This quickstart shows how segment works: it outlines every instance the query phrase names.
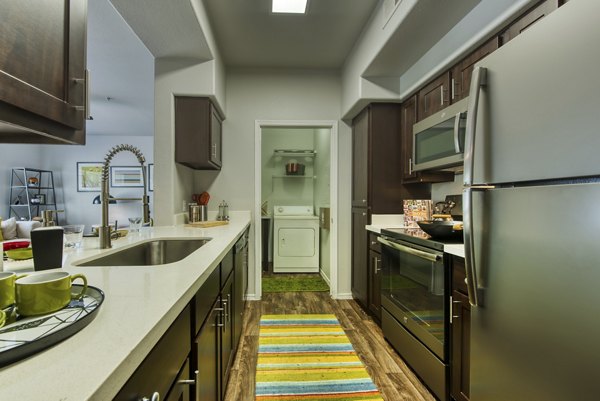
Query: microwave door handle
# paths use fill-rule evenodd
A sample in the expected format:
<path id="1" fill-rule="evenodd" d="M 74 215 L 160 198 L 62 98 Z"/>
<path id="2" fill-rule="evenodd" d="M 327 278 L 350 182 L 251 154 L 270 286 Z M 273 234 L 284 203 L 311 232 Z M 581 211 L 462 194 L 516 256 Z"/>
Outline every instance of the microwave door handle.
<path id="1" fill-rule="evenodd" d="M 407 253 L 432 262 L 435 262 L 441 259 L 440 255 L 430 253 L 422 251 L 409 247 L 393 242 L 387 240 L 380 237 L 376 238 L 379 242 L 396 250 Z"/>
<path id="2" fill-rule="evenodd" d="M 467 116 L 465 137 L 464 164 L 463 180 L 465 186 L 469 186 L 473 185 L 474 148 L 475 142 L 476 127 L 480 93 L 480 89 L 487 84 L 487 68 L 481 67 L 475 67 L 473 71 L 469 96 L 468 111 Z"/>

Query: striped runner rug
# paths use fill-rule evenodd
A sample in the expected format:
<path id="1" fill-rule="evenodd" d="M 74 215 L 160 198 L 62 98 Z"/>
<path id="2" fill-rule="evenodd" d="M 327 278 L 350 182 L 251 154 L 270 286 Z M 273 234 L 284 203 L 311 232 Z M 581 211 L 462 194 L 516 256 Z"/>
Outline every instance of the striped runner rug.
<path id="1" fill-rule="evenodd" d="M 384 400 L 372 381 L 335 316 L 331 314 L 311 314 L 309 315 L 263 315 L 260 322 L 260 331 L 256 381 L 256 401 L 349 401 Z"/>

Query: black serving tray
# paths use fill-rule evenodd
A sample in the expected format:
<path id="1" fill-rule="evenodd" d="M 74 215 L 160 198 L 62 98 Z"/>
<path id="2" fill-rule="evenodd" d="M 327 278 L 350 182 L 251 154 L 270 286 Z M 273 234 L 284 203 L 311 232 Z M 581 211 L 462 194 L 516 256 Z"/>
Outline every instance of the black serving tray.
<path id="1" fill-rule="evenodd" d="M 12 307 L 5 309 L 7 320 L 13 322 L 0 328 L 0 368 L 28 357 L 45 349 L 73 335 L 89 324 L 94 318 L 104 299 L 104 293 L 96 287 L 89 286 L 81 299 L 71 301 L 66 307 L 50 314 L 31 317 L 19 316 L 17 311 Z M 71 289 L 73 293 L 81 292 L 82 285 L 74 284 Z"/>

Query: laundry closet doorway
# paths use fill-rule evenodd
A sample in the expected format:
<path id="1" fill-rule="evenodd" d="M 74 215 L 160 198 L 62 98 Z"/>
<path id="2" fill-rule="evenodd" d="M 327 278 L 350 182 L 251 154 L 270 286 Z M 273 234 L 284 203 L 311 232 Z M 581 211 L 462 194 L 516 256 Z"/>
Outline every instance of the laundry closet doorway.
<path id="1" fill-rule="evenodd" d="M 256 121 L 255 127 L 255 274 L 256 297 L 262 296 L 262 279 L 263 271 L 273 274 L 273 262 L 275 262 L 275 277 L 280 272 L 316 272 L 329 284 L 331 296 L 335 298 L 337 294 L 337 195 L 337 121 Z M 293 213 L 307 214 L 286 230 L 281 213 L 288 213 L 288 209 Z M 279 231 L 274 232 L 274 214 L 278 214 Z M 327 217 L 319 219 L 321 210 Z M 315 231 L 314 244 L 312 234 L 302 234 Z M 287 232 L 284 239 L 281 232 Z M 325 220 L 330 224 L 323 224 Z"/>

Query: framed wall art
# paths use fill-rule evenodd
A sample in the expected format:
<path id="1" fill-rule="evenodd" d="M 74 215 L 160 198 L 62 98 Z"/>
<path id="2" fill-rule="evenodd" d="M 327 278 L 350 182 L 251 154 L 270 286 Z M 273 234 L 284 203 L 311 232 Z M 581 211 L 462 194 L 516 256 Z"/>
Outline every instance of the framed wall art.
<path id="1" fill-rule="evenodd" d="M 77 192 L 97 192 L 101 191 L 101 180 L 103 163 L 99 162 L 77 162 Z"/>
<path id="2" fill-rule="evenodd" d="M 143 175 L 141 166 L 115 166 L 111 167 L 110 176 L 110 183 L 111 187 L 143 187 Z"/>

